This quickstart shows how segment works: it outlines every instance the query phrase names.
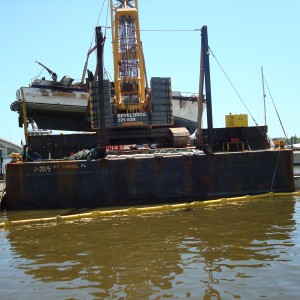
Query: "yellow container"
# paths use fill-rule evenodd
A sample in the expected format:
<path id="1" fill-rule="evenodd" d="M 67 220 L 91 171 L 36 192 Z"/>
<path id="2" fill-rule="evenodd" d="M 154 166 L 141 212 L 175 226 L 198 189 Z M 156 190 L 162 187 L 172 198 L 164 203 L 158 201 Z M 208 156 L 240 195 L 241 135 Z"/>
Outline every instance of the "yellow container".
<path id="1" fill-rule="evenodd" d="M 280 141 L 279 140 L 275 140 L 274 143 L 275 148 L 280 148 Z"/>
<path id="2" fill-rule="evenodd" d="M 246 114 L 233 114 L 235 115 L 230 114 L 225 116 L 226 126 L 227 127 L 248 127 L 248 115 Z"/>
<path id="3" fill-rule="evenodd" d="M 276 140 L 275 142 L 274 140 L 274 145 L 277 150 L 277 148 L 284 149 L 285 147 L 285 141 L 283 140 Z"/>
<path id="4" fill-rule="evenodd" d="M 285 148 L 285 142 L 286 141 L 282 140 L 280 142 L 280 148 L 283 149 Z"/>

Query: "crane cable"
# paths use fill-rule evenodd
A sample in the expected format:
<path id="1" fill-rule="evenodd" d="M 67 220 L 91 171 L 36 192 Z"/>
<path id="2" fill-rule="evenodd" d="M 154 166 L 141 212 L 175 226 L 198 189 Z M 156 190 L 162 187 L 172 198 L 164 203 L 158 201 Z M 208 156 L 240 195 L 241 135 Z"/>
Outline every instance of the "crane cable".
<path id="1" fill-rule="evenodd" d="M 94 32 L 91 43 L 90 44 L 89 50 L 88 50 L 85 63 L 83 69 L 83 71 L 81 79 L 81 85 L 83 85 L 86 72 L 87 72 L 88 63 L 90 54 L 96 49 L 96 44 L 92 49 L 92 45 L 94 41 L 95 37 L 95 30 Z M 102 4 L 102 5 L 98 18 L 97 22 L 96 27 L 98 26 L 105 2 L 104 0 Z M 106 25 L 107 25 L 108 14 L 108 10 L 107 8 Z M 106 35 L 106 28 L 105 30 L 104 39 Z"/>
<path id="2" fill-rule="evenodd" d="M 227 79 L 237 95 L 240 100 L 246 109 L 252 119 L 257 127 L 258 127 L 262 135 L 262 136 L 266 136 L 265 135 L 262 130 L 259 126 L 257 122 L 256 121 L 248 108 L 240 95 L 230 79 L 216 57 L 212 51 L 210 47 L 209 46 L 209 51 L 212 55 L 221 69 Z M 266 137 L 267 142 L 269 143 L 267 139 Z"/>
<path id="3" fill-rule="evenodd" d="M 280 122 L 282 130 L 283 130 L 286 140 L 287 142 L 287 138 L 288 139 L 284 128 L 280 117 L 274 101 L 268 85 L 266 80 L 264 77 L 264 80 L 266 84 L 268 91 L 274 107 L 278 118 Z"/>
<path id="4" fill-rule="evenodd" d="M 106 17 L 105 30 L 105 34 L 104 35 L 106 36 L 107 25 L 108 21 L 109 9 L 109 1 L 107 1 L 107 6 Z"/>
<path id="5" fill-rule="evenodd" d="M 140 29 L 137 31 L 143 31 L 147 32 L 145 31 L 152 32 L 192 32 L 199 31 L 202 29 Z M 101 26 L 104 28 L 111 29 L 111 26 Z"/>
<path id="6" fill-rule="evenodd" d="M 236 89 L 226 73 L 215 56 L 211 49 L 209 48 L 210 53 L 212 54 L 216 61 L 219 66 L 230 83 L 236 93 L 250 115 L 252 119 L 261 132 L 262 136 L 265 136 L 261 129 L 258 125 L 251 113 L 247 107 L 245 103 L 242 99 L 240 95 Z M 278 164 L 280 155 L 280 151 L 278 151 L 278 153 L 276 163 L 274 169 L 273 175 L 271 183 L 271 188 L 270 186 L 271 191 L 272 191 L 276 174 L 277 172 Z M 265 82 L 274 106 L 281 124 L 282 125 L 279 115 L 274 102 L 268 86 L 266 80 Z M 266 135 L 265 139 L 268 143 L 269 145 L 269 142 L 267 137 Z M 283 130 L 286 138 L 287 138 L 284 130 L 282 126 L 282 128 Z"/>
<path id="7" fill-rule="evenodd" d="M 102 4 L 100 12 L 97 20 L 96 27 L 98 26 L 100 19 L 100 18 L 102 14 L 103 9 L 105 2 L 105 0 L 104 0 Z M 91 50 L 93 42 L 94 42 L 95 36 L 95 30 L 93 36 L 89 49 L 90 50 Z M 106 22 L 106 26 L 107 24 L 108 12 L 107 11 Z M 107 26 L 104 27 L 107 28 Z M 108 4 L 108 1 L 107 2 Z M 105 32 L 106 34 L 106 31 Z"/>

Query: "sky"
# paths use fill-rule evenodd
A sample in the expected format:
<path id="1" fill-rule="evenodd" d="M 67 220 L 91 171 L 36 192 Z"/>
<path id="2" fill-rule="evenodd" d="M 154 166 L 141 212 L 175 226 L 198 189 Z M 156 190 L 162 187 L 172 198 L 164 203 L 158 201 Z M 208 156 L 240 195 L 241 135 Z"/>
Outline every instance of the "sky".
<path id="1" fill-rule="evenodd" d="M 299 89 L 300 51 L 299 27 L 300 0 L 205 0 L 138 0 L 140 26 L 148 78 L 155 77 L 172 77 L 172 90 L 198 94 L 199 86 L 200 56 L 200 28 L 205 25 L 208 30 L 208 42 L 211 50 L 210 61 L 213 119 L 213 127 L 225 127 L 225 114 L 248 114 L 249 126 L 264 125 L 266 117 L 269 137 L 300 136 L 300 126 L 298 125 L 300 93 Z M 0 121 L 0 137 L 19 144 L 25 139 L 23 129 L 18 127 L 18 113 L 10 111 L 10 105 L 15 99 L 16 90 L 31 83 L 32 79 L 39 75 L 50 79 L 49 74 L 34 61 L 39 61 L 58 74 L 58 78 L 68 75 L 76 80 L 80 80 L 88 50 L 94 43 L 95 26 L 110 26 L 110 11 L 108 11 L 108 0 L 42 0 L 16 0 L 12 1 L 0 0 L 0 83 Z M 104 60 L 106 71 L 113 77 L 113 68 L 111 38 L 111 29 L 107 27 Z M 94 71 L 96 57 L 91 54 L 89 68 Z M 262 77 L 261 72 L 263 67 L 266 111 L 264 109 Z"/>

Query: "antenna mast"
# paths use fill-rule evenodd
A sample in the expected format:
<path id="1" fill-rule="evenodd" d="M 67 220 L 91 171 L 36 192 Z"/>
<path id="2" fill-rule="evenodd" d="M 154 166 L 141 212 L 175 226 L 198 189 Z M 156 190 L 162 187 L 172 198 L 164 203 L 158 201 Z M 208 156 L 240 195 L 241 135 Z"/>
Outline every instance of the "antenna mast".
<path id="1" fill-rule="evenodd" d="M 266 120 L 266 103 L 265 101 L 266 95 L 265 93 L 264 82 L 263 67 L 261 67 L 262 83 L 263 92 L 263 96 L 264 112 L 264 120 L 265 126 L 267 125 Z"/>

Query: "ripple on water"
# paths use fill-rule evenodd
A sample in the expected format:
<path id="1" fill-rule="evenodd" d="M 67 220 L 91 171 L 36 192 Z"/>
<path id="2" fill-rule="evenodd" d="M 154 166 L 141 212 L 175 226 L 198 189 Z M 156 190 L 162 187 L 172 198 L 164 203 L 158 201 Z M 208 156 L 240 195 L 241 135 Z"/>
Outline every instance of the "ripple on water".
<path id="1" fill-rule="evenodd" d="M 131 299 L 186 298 L 197 299 L 254 299 L 266 297 L 273 299 L 297 299 L 300 291 L 298 276 L 300 269 L 299 250 L 299 217 L 300 199 L 287 197 L 200 207 L 194 210 L 168 211 L 161 213 L 88 219 L 63 223 L 16 227 L 0 231 L 1 266 L 0 271 L 3 296 L 8 299 L 21 298 L 26 299 L 39 298 L 46 294 L 50 298 L 104 299 L 102 298 Z M 11 218 L 8 213 L 1 218 Z"/>

